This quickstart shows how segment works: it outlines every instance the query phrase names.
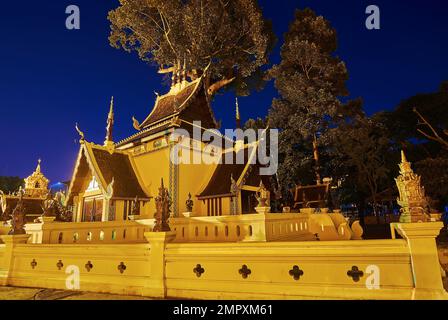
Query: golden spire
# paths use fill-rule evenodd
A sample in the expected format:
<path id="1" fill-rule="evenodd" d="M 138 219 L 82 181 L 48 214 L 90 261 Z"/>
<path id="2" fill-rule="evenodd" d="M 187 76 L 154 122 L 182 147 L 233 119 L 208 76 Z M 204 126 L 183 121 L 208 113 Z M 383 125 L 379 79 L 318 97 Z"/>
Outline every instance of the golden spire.
<path id="1" fill-rule="evenodd" d="M 38 159 L 38 163 L 35 171 L 37 173 L 41 173 L 41 159 Z"/>
<path id="2" fill-rule="evenodd" d="M 237 129 L 241 128 L 240 116 L 239 107 L 238 97 L 236 97 L 236 127 Z"/>
<path id="3" fill-rule="evenodd" d="M 401 149 L 401 162 L 403 163 L 408 162 L 403 149 L 402 151 Z"/>
<path id="4" fill-rule="evenodd" d="M 105 147 L 106 146 L 113 144 L 113 131 L 114 117 L 114 113 L 113 109 L 114 105 L 114 97 L 112 96 L 110 104 L 110 108 L 107 120 L 106 135 L 106 139 L 104 143 Z"/>
<path id="5" fill-rule="evenodd" d="M 401 164 L 399 164 L 400 172 L 402 174 L 408 173 L 413 171 L 411 167 L 411 163 L 407 161 L 406 155 L 405 154 L 403 150 L 401 152 Z"/>

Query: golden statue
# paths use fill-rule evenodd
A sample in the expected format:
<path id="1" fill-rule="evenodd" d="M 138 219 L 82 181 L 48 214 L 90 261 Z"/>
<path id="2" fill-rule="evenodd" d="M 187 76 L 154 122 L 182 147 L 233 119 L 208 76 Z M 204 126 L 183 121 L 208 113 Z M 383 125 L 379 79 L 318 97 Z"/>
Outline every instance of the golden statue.
<path id="1" fill-rule="evenodd" d="M 261 179 L 260 181 L 260 185 L 257 191 L 256 192 L 256 198 L 258 202 L 258 206 L 254 209 L 259 213 L 269 213 L 270 211 L 270 193 L 266 188 L 263 183 Z"/>
<path id="2" fill-rule="evenodd" d="M 401 153 L 400 175 L 395 179 L 399 193 L 398 203 L 401 207 L 400 212 L 400 222 L 404 223 L 415 222 L 425 222 L 430 220 L 428 203 L 425 196 L 425 192 L 424 188 L 421 184 L 421 177 L 413 172 L 411 167 L 411 163 L 407 161 L 407 160 L 403 150 Z"/>
<path id="3" fill-rule="evenodd" d="M 170 217 L 170 209 L 172 202 L 167 188 L 164 187 L 163 178 L 161 180 L 161 186 L 159 189 L 159 195 L 155 198 L 156 204 L 156 212 L 154 215 L 155 220 L 155 224 L 152 232 L 166 232 L 171 231 L 168 221 Z"/>

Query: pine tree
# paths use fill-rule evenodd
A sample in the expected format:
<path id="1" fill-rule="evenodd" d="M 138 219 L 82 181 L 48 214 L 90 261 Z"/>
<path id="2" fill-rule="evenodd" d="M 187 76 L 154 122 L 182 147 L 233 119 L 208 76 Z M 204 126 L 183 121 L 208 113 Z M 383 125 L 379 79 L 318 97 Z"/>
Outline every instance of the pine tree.
<path id="1" fill-rule="evenodd" d="M 316 176 L 317 183 L 321 182 L 319 159 L 319 146 L 320 138 L 343 111 L 339 97 L 348 95 L 346 84 L 348 77 L 346 66 L 335 54 L 337 46 L 337 38 L 336 31 L 331 26 L 329 22 L 321 16 L 317 16 L 311 9 L 296 10 L 295 17 L 284 37 L 284 43 L 281 49 L 281 62 L 270 70 L 270 76 L 275 79 L 275 85 L 280 95 L 279 99 L 274 99 L 269 115 L 270 125 L 281 130 L 280 135 L 279 148 L 281 163 L 279 170 L 280 179 L 285 186 L 298 181 L 310 181 L 303 173 L 305 167 L 309 169 L 313 162 Z"/>

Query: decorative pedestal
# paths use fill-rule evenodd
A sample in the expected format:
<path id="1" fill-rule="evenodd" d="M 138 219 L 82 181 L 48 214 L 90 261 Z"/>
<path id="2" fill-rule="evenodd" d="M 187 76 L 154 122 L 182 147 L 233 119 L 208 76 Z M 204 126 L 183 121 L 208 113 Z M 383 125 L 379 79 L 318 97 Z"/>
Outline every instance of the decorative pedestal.
<path id="1" fill-rule="evenodd" d="M 56 217 L 46 216 L 42 216 L 37 218 L 38 221 L 43 224 L 47 223 L 51 223 L 55 221 Z"/>
<path id="2" fill-rule="evenodd" d="M 182 215 L 187 218 L 194 216 L 193 215 L 193 213 L 191 212 L 183 212 Z"/>
<path id="3" fill-rule="evenodd" d="M 5 286 L 9 284 L 10 275 L 13 269 L 14 263 L 14 250 L 17 244 L 26 244 L 31 235 L 27 234 L 21 235 L 1 235 L 0 238 L 5 245 L 2 263 L 0 266 L 0 269 L 2 269 L 2 272 L 0 272 L 0 285 Z"/>
<path id="4" fill-rule="evenodd" d="M 291 212 L 291 208 L 289 207 L 283 207 L 282 212 L 285 213 L 290 213 Z"/>
<path id="5" fill-rule="evenodd" d="M 261 214 L 265 214 L 269 213 L 271 208 L 269 207 L 256 207 L 255 209 L 257 213 Z"/>
<path id="6" fill-rule="evenodd" d="M 443 227 L 443 222 L 428 222 L 424 223 L 395 223 L 391 224 L 392 238 L 395 238 L 395 230 L 408 242 L 408 247 L 410 251 L 412 272 L 414 281 L 415 292 L 414 299 L 448 299 L 448 294 L 443 287 L 440 265 L 435 238 L 439 235 L 440 231 Z"/>
<path id="7" fill-rule="evenodd" d="M 18 244 L 26 244 L 31 235 L 27 234 L 23 234 L 21 235 L 1 235 L 0 238 L 6 246 Z"/>

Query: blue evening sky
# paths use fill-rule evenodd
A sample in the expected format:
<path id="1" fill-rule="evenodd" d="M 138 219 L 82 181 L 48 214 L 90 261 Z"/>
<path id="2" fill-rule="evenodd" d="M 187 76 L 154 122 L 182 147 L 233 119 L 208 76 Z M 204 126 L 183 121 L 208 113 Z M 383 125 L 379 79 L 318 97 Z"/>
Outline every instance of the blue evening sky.
<path id="1" fill-rule="evenodd" d="M 102 143 L 105 135 L 105 123 L 111 95 L 115 96 L 115 136 L 117 140 L 134 133 L 131 120 L 132 114 L 141 120 L 151 111 L 155 98 L 154 91 L 165 92 L 155 68 L 140 61 L 137 56 L 110 47 L 108 42 L 109 26 L 106 13 L 117 6 L 119 0 L 51 0 L 31 1 L 4 1 L 0 10 L 1 49 L 0 54 L 0 175 L 26 176 L 34 170 L 38 158 L 43 158 L 42 169 L 53 183 L 70 179 L 79 145 L 75 141 L 78 136 L 74 129 L 75 122 L 79 123 L 88 140 Z M 295 8 L 310 7 L 327 18 L 338 31 L 339 39 L 338 55 L 346 62 L 350 75 L 348 86 L 352 97 L 363 97 L 367 113 L 393 108 L 402 100 L 417 93 L 436 91 L 441 81 L 448 79 L 448 25 L 447 21 L 448 5 L 447 0 L 370 0 L 259 0 L 265 15 L 273 21 L 275 31 L 280 39 L 271 59 L 274 63 L 279 61 L 279 48 Z M 264 116 L 277 93 L 271 83 L 262 91 L 240 99 L 240 105 L 243 122 L 251 117 Z M 216 96 L 213 106 L 217 118 L 223 120 L 223 127 L 234 127 L 234 94 Z M 370 31 L 365 28 L 365 9 L 372 3 L 381 8 L 381 31 Z M 70 30 L 65 29 L 65 8 L 72 4 L 79 5 L 81 12 L 81 30 Z"/>

